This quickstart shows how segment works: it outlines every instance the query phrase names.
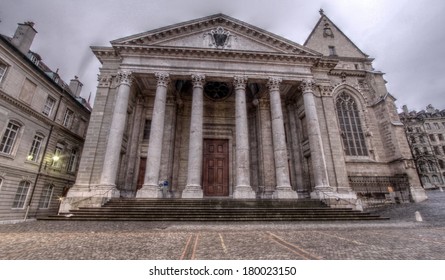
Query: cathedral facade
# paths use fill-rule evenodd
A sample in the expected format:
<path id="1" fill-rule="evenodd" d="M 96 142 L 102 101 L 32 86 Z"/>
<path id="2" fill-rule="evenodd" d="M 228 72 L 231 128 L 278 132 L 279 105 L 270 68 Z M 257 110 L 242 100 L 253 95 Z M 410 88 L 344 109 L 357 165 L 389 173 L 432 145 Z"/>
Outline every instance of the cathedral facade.
<path id="1" fill-rule="evenodd" d="M 364 202 L 386 197 L 390 194 L 418 202 L 426 199 L 417 174 L 403 128 L 397 113 L 393 97 L 387 92 L 382 73 L 373 69 L 372 60 L 356 46 L 322 11 L 321 17 L 305 43 L 301 45 L 236 19 L 220 14 L 186 22 L 111 41 L 111 47 L 91 47 L 101 64 L 97 92 L 75 185 L 71 188 L 61 207 L 62 212 L 82 206 L 98 206 L 113 197 L 204 199 L 296 199 L 310 197 L 320 199 L 333 207 L 351 206 L 361 210 Z"/>

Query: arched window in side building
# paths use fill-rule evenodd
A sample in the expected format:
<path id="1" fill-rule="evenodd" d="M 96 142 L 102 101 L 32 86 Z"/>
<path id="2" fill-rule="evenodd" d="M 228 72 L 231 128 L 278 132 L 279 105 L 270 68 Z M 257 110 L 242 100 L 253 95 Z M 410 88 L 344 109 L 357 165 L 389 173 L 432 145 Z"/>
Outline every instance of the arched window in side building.
<path id="1" fill-rule="evenodd" d="M 349 156 L 367 156 L 368 154 L 365 138 L 362 128 L 359 112 L 357 104 L 355 100 L 351 95 L 344 91 L 337 96 L 336 101 L 336 109 L 342 137 L 345 154 Z"/>

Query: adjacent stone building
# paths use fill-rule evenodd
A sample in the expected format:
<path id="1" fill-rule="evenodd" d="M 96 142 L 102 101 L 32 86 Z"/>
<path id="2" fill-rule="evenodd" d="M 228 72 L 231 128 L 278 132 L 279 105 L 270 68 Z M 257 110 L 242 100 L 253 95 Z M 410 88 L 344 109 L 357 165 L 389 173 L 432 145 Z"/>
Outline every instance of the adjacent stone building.
<path id="1" fill-rule="evenodd" d="M 422 184 L 426 188 L 444 186 L 445 170 L 445 110 L 441 110 L 435 109 L 432 105 L 428 105 L 426 110 L 416 111 L 409 111 L 407 106 L 403 106 L 403 111 L 399 115 L 402 122 L 404 123 L 408 141 L 411 149 Z"/>
<path id="2" fill-rule="evenodd" d="M 57 214 L 60 203 L 60 199 L 74 183 L 90 115 L 91 108 L 84 99 L 79 96 L 82 84 L 76 76 L 69 85 L 62 81 L 58 73 L 53 71 L 46 66 L 38 54 L 30 51 L 31 44 L 37 32 L 32 21 L 19 24 L 13 38 L 0 35 L 0 220 L 21 220 L 39 215 Z"/>
<path id="3" fill-rule="evenodd" d="M 62 212 L 84 206 L 99 206 L 112 197 L 162 198 L 277 199 L 294 199 L 311 197 L 323 200 L 333 207 L 348 205 L 361 209 L 361 203 L 389 199 L 421 201 L 427 198 L 418 177 L 402 124 L 397 113 L 393 97 L 387 92 L 382 73 L 373 69 L 371 59 L 363 52 L 321 11 L 320 19 L 304 44 L 298 44 L 247 23 L 219 14 L 169 26 L 111 41 L 111 46 L 95 46 L 91 49 L 101 63 L 97 93 L 76 182 L 63 203 Z"/>

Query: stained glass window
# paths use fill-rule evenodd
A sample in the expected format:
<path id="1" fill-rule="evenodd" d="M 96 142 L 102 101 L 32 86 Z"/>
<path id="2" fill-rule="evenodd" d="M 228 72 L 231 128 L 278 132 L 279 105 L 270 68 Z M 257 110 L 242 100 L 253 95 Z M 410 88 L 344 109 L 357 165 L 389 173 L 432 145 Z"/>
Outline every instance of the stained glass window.
<path id="1" fill-rule="evenodd" d="M 362 129 L 360 117 L 358 109 L 356 102 L 352 96 L 345 92 L 339 94 L 336 100 L 336 109 L 342 137 L 345 154 L 351 156 L 367 156 L 368 154 L 366 145 L 365 141 L 365 137 Z"/>

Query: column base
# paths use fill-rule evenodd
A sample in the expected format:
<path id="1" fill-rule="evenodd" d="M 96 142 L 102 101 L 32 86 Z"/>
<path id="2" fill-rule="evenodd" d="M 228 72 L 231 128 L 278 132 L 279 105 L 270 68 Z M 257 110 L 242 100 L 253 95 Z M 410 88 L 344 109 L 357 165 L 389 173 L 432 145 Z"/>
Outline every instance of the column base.
<path id="1" fill-rule="evenodd" d="M 422 187 L 418 186 L 410 186 L 410 190 L 411 196 L 413 201 L 417 203 L 428 199 L 428 198 L 425 191 Z"/>
<path id="2" fill-rule="evenodd" d="M 361 200 L 357 196 L 355 192 L 351 191 L 339 193 L 333 190 L 335 189 L 328 185 L 319 185 L 321 186 L 316 186 L 314 191 L 310 195 L 312 199 L 318 199 L 322 201 L 332 208 L 352 208 L 356 210 L 363 211 L 363 205 Z"/>
<path id="3" fill-rule="evenodd" d="M 148 185 L 143 185 L 143 187 L 139 190 L 138 191 L 136 195 L 136 198 L 162 198 L 162 191 L 160 190 L 158 185 L 154 185 L 146 184 Z"/>
<path id="4" fill-rule="evenodd" d="M 203 194 L 202 187 L 199 185 L 187 185 L 185 189 L 183 190 L 182 194 L 182 198 L 191 199 L 199 198 L 203 198 Z"/>
<path id="5" fill-rule="evenodd" d="M 121 192 L 116 188 L 116 185 L 110 184 L 108 185 L 74 185 L 69 191 L 66 198 L 65 196 L 62 201 L 59 209 L 59 213 L 67 213 L 71 210 L 79 209 L 77 208 L 81 207 L 100 207 L 105 203 L 112 198 L 119 197 Z"/>
<path id="6" fill-rule="evenodd" d="M 298 197 L 297 192 L 293 191 L 290 185 L 288 186 L 277 186 L 275 191 L 274 191 L 272 195 L 273 199 L 297 199 Z"/>
<path id="7" fill-rule="evenodd" d="M 256 197 L 256 193 L 252 190 L 251 186 L 245 185 L 238 185 L 240 186 L 236 186 L 234 191 L 233 194 L 233 198 L 236 199 L 255 199 Z"/>

